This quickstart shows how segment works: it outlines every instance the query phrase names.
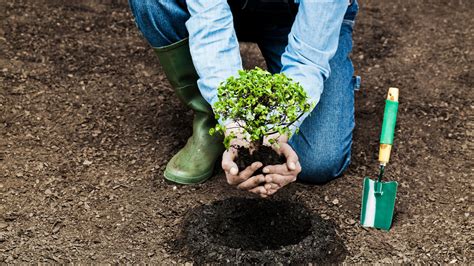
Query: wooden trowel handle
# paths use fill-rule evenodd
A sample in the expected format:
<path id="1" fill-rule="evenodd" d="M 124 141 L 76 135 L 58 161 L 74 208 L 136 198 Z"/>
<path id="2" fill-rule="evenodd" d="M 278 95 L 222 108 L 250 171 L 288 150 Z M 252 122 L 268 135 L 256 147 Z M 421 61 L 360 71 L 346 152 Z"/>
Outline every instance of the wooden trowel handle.
<path id="1" fill-rule="evenodd" d="M 388 95 L 387 95 L 382 126 L 382 130 L 380 138 L 380 142 L 379 159 L 380 164 L 384 166 L 389 162 L 391 150 L 393 143 L 395 127 L 397 115 L 398 107 L 399 89 L 395 88 L 389 88 Z"/>

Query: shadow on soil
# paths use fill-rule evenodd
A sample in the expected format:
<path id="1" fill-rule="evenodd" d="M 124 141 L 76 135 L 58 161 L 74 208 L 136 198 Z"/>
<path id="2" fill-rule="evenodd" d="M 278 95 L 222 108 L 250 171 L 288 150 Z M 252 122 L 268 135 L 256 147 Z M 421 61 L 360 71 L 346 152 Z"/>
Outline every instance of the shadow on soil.
<path id="1" fill-rule="evenodd" d="M 343 261 L 347 252 L 342 240 L 337 236 L 333 224 L 307 209 L 304 205 L 292 202 L 260 199 L 234 198 L 214 202 L 209 205 L 203 205 L 189 211 L 183 221 L 180 237 L 173 244 L 176 248 L 173 252 L 182 252 L 190 259 L 198 263 L 210 262 L 239 263 L 335 263 Z"/>

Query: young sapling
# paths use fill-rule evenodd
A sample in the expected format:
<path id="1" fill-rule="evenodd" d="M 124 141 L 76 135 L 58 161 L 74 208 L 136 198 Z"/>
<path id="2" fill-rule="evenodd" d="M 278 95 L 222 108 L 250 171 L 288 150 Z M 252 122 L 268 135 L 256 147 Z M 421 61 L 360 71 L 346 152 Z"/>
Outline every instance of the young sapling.
<path id="1" fill-rule="evenodd" d="M 236 161 L 239 169 L 244 169 L 254 162 L 259 161 L 265 166 L 285 163 L 285 158 L 274 151 L 271 147 L 264 145 L 264 140 L 266 136 L 270 145 L 278 145 L 272 135 L 285 135 L 291 137 L 292 130 L 290 128 L 303 114 L 310 111 L 313 107 L 308 101 L 308 97 L 301 85 L 282 73 L 273 75 L 267 71 L 257 67 L 251 70 L 241 70 L 237 77 L 230 77 L 218 87 L 218 100 L 213 107 L 216 118 L 222 121 L 233 121 L 236 126 L 235 130 L 239 130 L 243 135 L 248 143 L 248 147 L 235 147 L 238 151 Z M 224 139 L 224 145 L 228 150 L 236 135 L 230 131 Z M 211 128 L 210 134 L 220 133 L 224 134 L 226 130 L 225 125 L 217 124 L 215 128 Z"/>

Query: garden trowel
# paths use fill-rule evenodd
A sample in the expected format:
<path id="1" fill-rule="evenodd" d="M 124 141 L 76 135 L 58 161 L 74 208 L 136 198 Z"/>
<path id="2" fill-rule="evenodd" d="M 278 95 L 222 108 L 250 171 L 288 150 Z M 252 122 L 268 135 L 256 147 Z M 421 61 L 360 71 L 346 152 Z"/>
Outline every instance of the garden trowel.
<path id="1" fill-rule="evenodd" d="M 396 88 L 390 88 L 388 94 L 385 105 L 380 142 L 379 158 L 380 166 L 380 172 L 377 180 L 372 180 L 367 177 L 364 178 L 362 199 L 361 218 L 361 225 L 365 227 L 372 227 L 380 229 L 389 230 L 391 226 L 394 211 L 396 195 L 398 184 L 396 181 L 384 182 L 382 180 L 386 164 L 389 162 L 391 149 L 393 144 L 395 126 L 398 108 L 398 100 L 399 90 Z"/>

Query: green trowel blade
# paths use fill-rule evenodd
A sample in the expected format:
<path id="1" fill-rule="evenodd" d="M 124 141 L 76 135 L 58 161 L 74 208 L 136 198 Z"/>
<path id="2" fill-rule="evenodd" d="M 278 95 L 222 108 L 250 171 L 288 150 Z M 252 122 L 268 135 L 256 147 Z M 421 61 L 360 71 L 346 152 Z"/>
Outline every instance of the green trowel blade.
<path id="1" fill-rule="evenodd" d="M 389 230 L 391 226 L 393 216 L 398 183 L 394 181 L 388 182 L 380 182 L 372 180 L 366 176 L 363 185 L 362 205 L 361 214 L 361 225 L 365 227 L 372 227 L 380 229 Z"/>

